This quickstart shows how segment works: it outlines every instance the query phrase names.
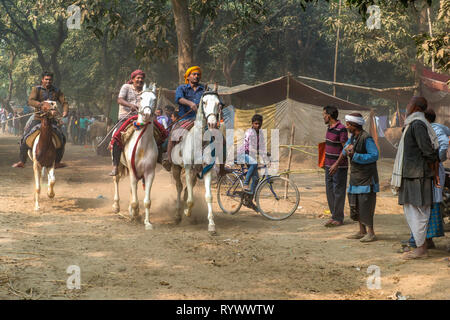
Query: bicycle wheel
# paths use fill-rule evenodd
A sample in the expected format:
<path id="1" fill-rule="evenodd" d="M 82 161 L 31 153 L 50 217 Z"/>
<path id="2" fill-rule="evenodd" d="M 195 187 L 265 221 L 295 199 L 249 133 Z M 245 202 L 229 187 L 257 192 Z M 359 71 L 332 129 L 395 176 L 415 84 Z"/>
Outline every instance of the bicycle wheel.
<path id="1" fill-rule="evenodd" d="M 218 183 L 217 194 L 218 203 L 220 207 L 224 213 L 233 214 L 239 211 L 242 205 L 243 201 L 243 185 L 242 181 L 236 173 L 231 172 L 221 177 Z"/>
<path id="2" fill-rule="evenodd" d="M 298 207 L 300 199 L 300 195 L 297 186 L 289 179 L 277 176 L 274 176 L 264 181 L 256 191 L 255 200 L 256 198 L 256 204 L 260 213 L 267 218 L 273 220 L 281 220 L 286 219 L 294 213 Z"/>

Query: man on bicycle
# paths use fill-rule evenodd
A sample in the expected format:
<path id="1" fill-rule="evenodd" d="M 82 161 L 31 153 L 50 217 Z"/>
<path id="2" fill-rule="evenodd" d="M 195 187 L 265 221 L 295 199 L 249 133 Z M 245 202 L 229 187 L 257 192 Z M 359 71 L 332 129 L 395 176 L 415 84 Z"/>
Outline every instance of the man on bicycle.
<path id="1" fill-rule="evenodd" d="M 260 130 L 263 122 L 263 117 L 256 113 L 252 118 L 252 127 L 246 130 L 243 144 L 239 147 L 237 157 L 238 163 L 244 163 L 248 165 L 248 171 L 245 178 L 244 185 L 244 191 L 249 194 L 254 194 L 259 177 L 258 172 L 258 154 L 262 159 L 263 161 L 269 168 L 270 162 L 267 156 L 266 147 L 263 132 Z M 244 204 L 257 211 L 256 206 L 251 199 L 248 204 Z M 250 180 L 252 180 L 251 185 L 249 189 Z"/>

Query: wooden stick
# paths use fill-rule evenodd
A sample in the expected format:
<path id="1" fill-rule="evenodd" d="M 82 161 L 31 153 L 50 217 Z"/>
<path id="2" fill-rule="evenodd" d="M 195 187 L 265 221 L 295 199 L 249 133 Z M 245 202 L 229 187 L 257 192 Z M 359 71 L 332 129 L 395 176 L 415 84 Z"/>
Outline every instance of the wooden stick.
<path id="1" fill-rule="evenodd" d="M 290 139 L 290 143 L 291 147 L 289 149 L 289 153 L 288 166 L 287 171 L 290 171 L 292 159 L 292 145 L 294 145 L 295 126 L 293 122 L 291 129 Z M 284 194 L 285 200 L 287 197 L 288 187 L 288 183 L 286 180 L 285 185 L 285 196 Z M 289 179 L 289 172 L 287 175 L 287 179 Z"/>

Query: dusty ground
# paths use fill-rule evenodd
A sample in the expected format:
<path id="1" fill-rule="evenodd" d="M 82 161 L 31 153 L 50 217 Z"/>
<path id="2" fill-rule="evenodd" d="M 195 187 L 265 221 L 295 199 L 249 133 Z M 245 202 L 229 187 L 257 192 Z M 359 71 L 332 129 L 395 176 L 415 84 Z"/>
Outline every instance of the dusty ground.
<path id="1" fill-rule="evenodd" d="M 399 241 L 409 237 L 408 229 L 400 207 L 389 191 L 381 192 L 377 199 L 375 226 L 379 241 L 366 244 L 344 238 L 358 229 L 357 225 L 349 219 L 346 206 L 346 224 L 340 228 L 328 229 L 322 226 L 328 217 L 323 174 L 318 172 L 295 175 L 301 194 L 300 209 L 286 221 L 274 222 L 244 208 L 234 216 L 224 215 L 215 207 L 218 236 L 210 236 L 207 231 L 207 222 L 201 189 L 197 189 L 197 201 L 194 214 L 178 225 L 173 224 L 175 191 L 169 175 L 159 167 L 152 194 L 154 231 L 145 231 L 143 225 L 137 225 L 111 211 L 113 186 L 108 174 L 110 159 L 96 157 L 91 149 L 68 144 L 65 160 L 70 167 L 57 170 L 56 199 L 48 200 L 44 192 L 40 214 L 33 211 L 33 177 L 30 160 L 26 169 L 13 169 L 9 166 L 18 158 L 17 138 L 3 135 L 0 139 L 0 299 L 38 298 L 43 299 L 386 299 L 397 291 L 413 299 L 450 299 L 450 271 L 446 246 L 450 242 L 449 235 L 436 240 L 437 250 L 431 250 L 431 257 L 425 260 L 404 262 L 398 258 Z M 66 268 L 71 265 L 78 265 L 81 270 L 81 290 L 68 290 Z M 371 265 L 379 266 L 381 273 L 381 290 L 369 290 L 366 285 L 367 269 Z M 127 178 L 121 183 L 122 215 L 126 216 L 129 191 Z M 387 181 L 393 162 L 382 160 L 379 165 L 382 182 Z"/>

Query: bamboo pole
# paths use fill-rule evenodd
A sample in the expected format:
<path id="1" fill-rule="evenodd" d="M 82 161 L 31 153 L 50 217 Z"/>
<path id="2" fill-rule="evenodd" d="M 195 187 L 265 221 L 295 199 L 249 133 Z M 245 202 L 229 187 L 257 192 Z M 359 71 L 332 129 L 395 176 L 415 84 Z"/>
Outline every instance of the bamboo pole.
<path id="1" fill-rule="evenodd" d="M 335 49 L 335 53 L 334 70 L 333 81 L 336 82 L 337 64 L 338 51 L 338 47 L 340 35 L 340 22 L 341 4 L 341 0 L 339 0 L 338 19 L 338 24 L 336 42 Z M 333 84 L 333 96 L 336 96 L 336 88 Z"/>
<path id="2" fill-rule="evenodd" d="M 292 156 L 292 146 L 294 145 L 295 133 L 295 126 L 293 122 L 291 129 L 290 140 L 289 157 L 288 162 L 288 166 L 287 171 L 289 172 L 291 168 Z M 285 185 L 285 192 L 284 196 L 285 200 L 287 198 L 288 186 L 288 182 L 286 182 Z M 287 177 L 289 180 L 289 173 L 287 173 Z"/>
<path id="3" fill-rule="evenodd" d="M 433 37 L 432 28 L 431 20 L 430 15 L 430 7 L 428 7 L 427 10 L 427 14 L 429 30 L 430 35 L 431 39 Z M 432 71 L 435 72 L 435 58 L 433 53 L 432 56 Z"/>

